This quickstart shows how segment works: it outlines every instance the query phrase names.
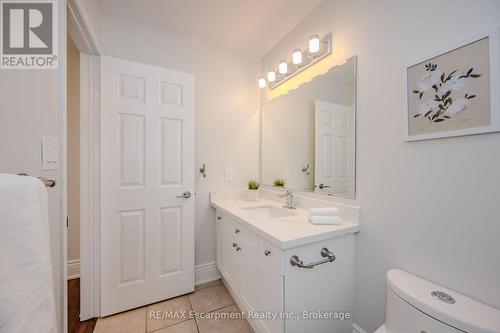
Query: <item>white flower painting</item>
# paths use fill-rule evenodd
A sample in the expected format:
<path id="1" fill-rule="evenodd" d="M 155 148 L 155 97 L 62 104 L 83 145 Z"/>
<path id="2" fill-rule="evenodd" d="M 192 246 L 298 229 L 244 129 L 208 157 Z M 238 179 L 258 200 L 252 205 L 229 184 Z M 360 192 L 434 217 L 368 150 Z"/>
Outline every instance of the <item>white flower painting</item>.
<path id="1" fill-rule="evenodd" d="M 418 113 L 413 116 L 414 118 L 421 117 L 427 118 L 431 122 L 437 123 L 443 122 L 466 109 L 470 99 L 478 97 L 473 94 L 465 93 L 462 97 L 458 97 L 469 87 L 471 80 L 480 78 L 482 75 L 474 72 L 474 68 L 472 67 L 466 71 L 459 72 L 457 68 L 448 74 L 439 70 L 437 64 L 430 62 L 424 66 L 426 72 L 417 85 L 418 89 L 413 90 L 413 93 L 418 95 L 420 101 L 430 95 L 429 99 L 421 103 Z"/>
<path id="2" fill-rule="evenodd" d="M 500 34 L 500 30 L 494 34 L 486 33 L 478 38 L 472 39 L 436 53 L 432 56 L 416 61 L 410 65 L 405 67 L 404 74 L 406 84 L 405 137 L 407 141 L 420 140 L 481 133 L 496 131 L 500 130 L 500 117 L 498 107 L 493 107 L 499 103 L 492 94 L 496 80 L 492 79 L 493 75 L 499 75 L 491 68 L 498 68 L 498 49 L 491 44 L 493 40 L 498 41 Z"/>

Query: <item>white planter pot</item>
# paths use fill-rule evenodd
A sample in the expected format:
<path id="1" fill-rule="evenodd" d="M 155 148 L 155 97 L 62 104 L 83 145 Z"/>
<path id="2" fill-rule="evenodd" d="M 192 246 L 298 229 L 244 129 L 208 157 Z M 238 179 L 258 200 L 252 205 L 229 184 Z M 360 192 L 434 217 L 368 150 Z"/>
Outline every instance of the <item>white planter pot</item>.
<path id="1" fill-rule="evenodd" d="M 248 190 L 247 193 L 247 200 L 250 201 L 258 201 L 259 199 L 259 190 Z"/>

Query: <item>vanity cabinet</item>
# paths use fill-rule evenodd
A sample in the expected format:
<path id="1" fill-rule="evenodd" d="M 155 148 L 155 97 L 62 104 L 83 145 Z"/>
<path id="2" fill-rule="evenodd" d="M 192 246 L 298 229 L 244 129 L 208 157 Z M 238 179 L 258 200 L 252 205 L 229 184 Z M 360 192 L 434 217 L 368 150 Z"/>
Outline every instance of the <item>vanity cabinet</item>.
<path id="1" fill-rule="evenodd" d="M 306 332 L 323 333 L 350 332 L 352 328 L 351 318 L 335 319 L 336 313 L 352 314 L 353 290 L 353 266 L 354 254 L 353 233 L 319 242 L 312 243 L 284 250 L 270 241 L 256 230 L 252 230 L 242 222 L 223 212 L 217 210 L 217 266 L 224 279 L 229 290 L 242 310 L 263 318 L 247 318 L 256 333 L 302 333 Z M 328 248 L 336 257 L 335 261 L 322 264 L 310 269 L 290 265 L 291 256 L 298 256 L 304 264 L 324 259 L 320 254 L 323 247 Z M 331 319 L 317 319 L 320 314 Z M 308 315 L 310 319 L 303 319 L 304 311 Z"/>

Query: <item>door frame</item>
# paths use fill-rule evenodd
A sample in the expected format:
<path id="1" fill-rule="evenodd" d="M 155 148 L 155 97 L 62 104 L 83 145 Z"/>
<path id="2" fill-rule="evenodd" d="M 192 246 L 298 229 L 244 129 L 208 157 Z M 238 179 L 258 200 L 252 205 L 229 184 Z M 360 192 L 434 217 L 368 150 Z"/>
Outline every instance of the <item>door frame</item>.
<path id="1" fill-rule="evenodd" d="M 88 14 L 82 6 L 80 0 L 67 0 L 67 29 L 69 34 L 80 52 L 80 203 L 80 321 L 100 316 L 100 56 L 100 48 L 97 36 L 90 23 Z M 65 318 L 67 323 L 67 309 L 65 309 Z"/>
<path id="2" fill-rule="evenodd" d="M 80 53 L 80 60 L 80 319 L 85 320 L 100 316 L 100 90 L 99 86 L 100 74 L 100 60 L 99 56 Z"/>

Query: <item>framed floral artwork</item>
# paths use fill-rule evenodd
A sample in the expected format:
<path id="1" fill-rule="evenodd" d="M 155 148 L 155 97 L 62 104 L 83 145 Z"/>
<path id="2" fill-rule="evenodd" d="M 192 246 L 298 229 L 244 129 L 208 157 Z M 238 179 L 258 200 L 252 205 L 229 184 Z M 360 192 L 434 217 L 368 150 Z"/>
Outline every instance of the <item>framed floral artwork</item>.
<path id="1" fill-rule="evenodd" d="M 404 122 L 404 135 L 406 141 L 410 141 L 477 134 L 500 131 L 500 29 L 496 29 L 471 38 L 417 60 L 406 66 L 403 70 L 405 103 Z"/>

